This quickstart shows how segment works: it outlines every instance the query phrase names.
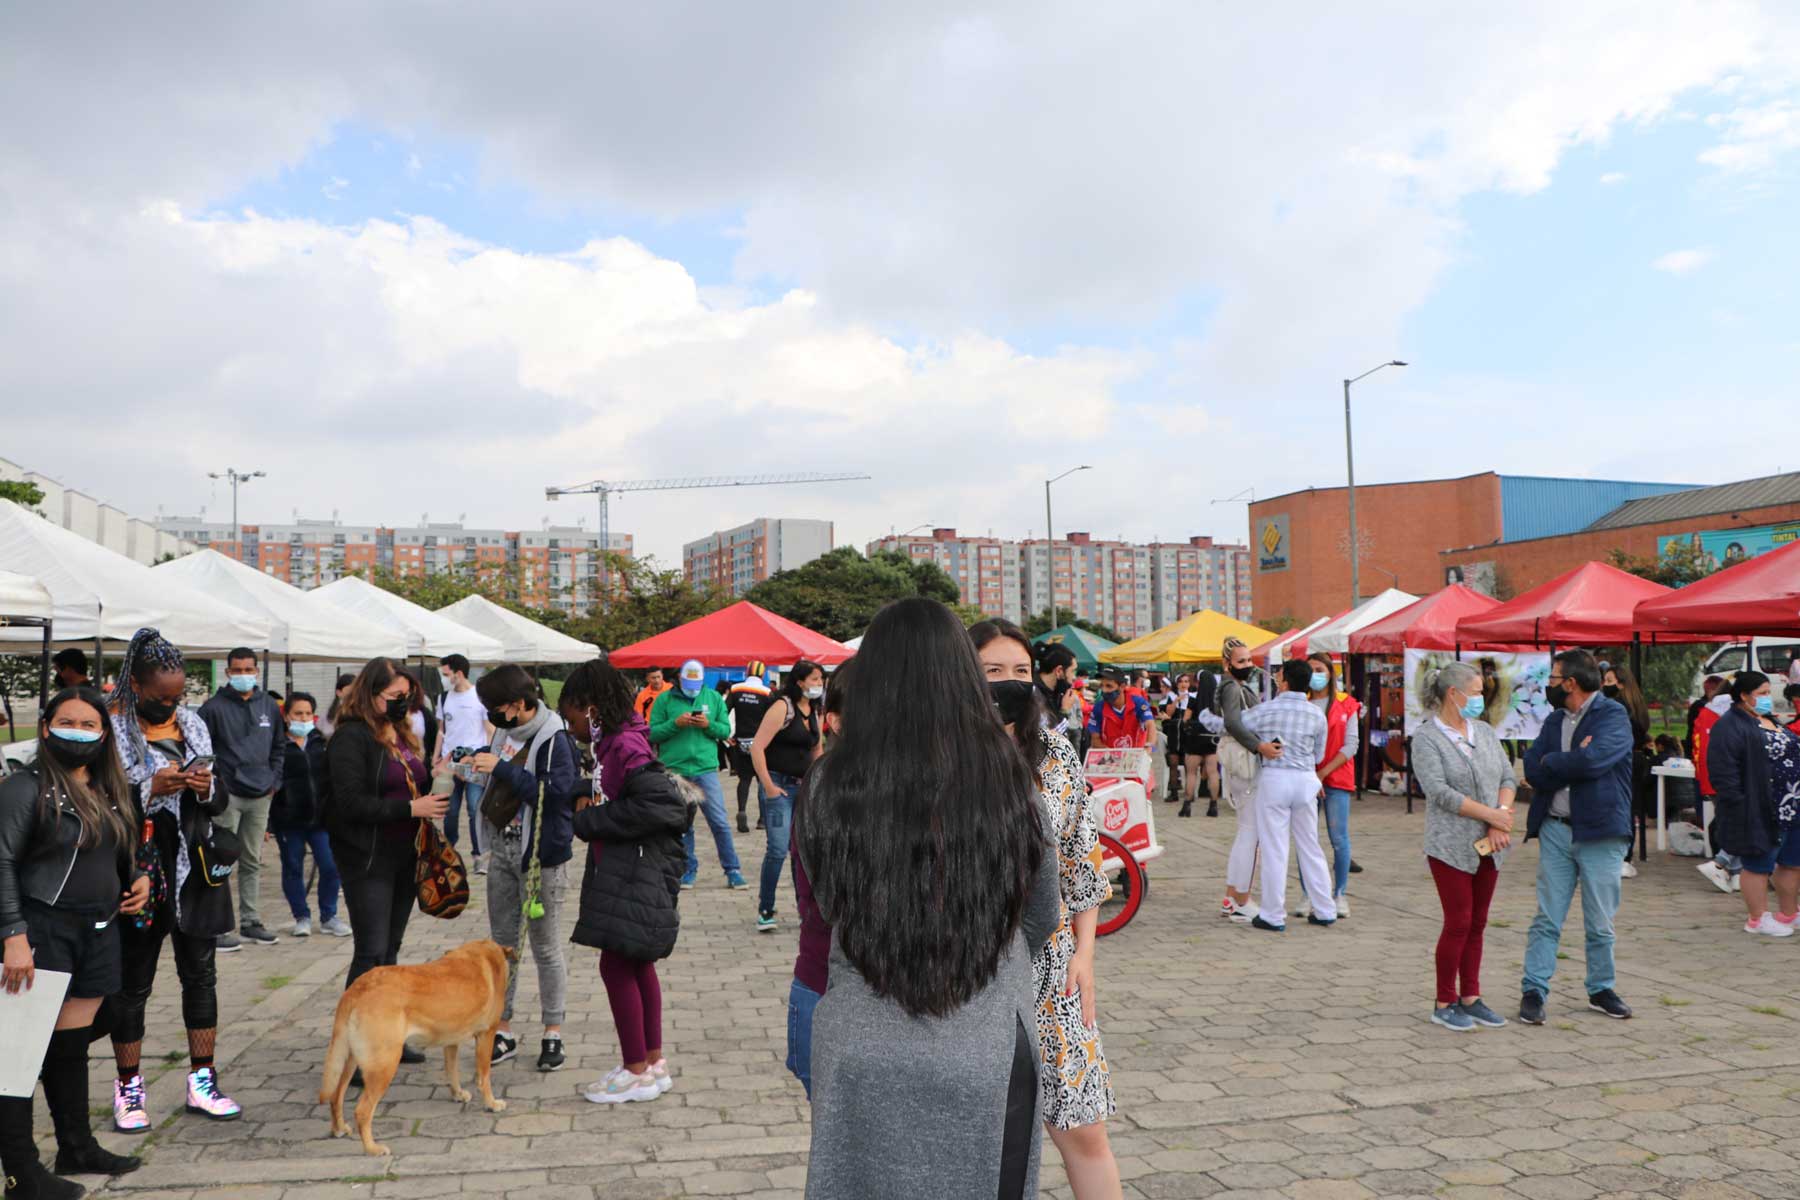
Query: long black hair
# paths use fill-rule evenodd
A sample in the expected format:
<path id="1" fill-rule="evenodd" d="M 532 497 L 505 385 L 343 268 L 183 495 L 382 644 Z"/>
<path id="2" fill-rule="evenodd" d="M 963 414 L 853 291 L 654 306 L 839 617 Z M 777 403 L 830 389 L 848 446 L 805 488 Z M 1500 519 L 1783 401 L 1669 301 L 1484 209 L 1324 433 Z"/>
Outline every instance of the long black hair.
<path id="1" fill-rule="evenodd" d="M 796 662 L 788 673 L 779 694 L 780 698 L 785 698 L 789 703 L 791 709 L 796 708 L 801 700 L 806 699 L 801 682 L 815 672 L 820 672 L 823 680 L 823 667 L 818 663 L 803 658 Z"/>
<path id="2" fill-rule="evenodd" d="M 596 738 L 602 733 L 610 734 L 618 732 L 636 714 L 634 690 L 623 675 L 605 658 L 595 658 L 576 667 L 565 681 L 557 704 L 562 714 L 589 712 Z"/>
<path id="3" fill-rule="evenodd" d="M 796 832 L 822 913 L 834 927 L 844 953 L 876 994 L 892 1000 L 913 1016 L 948 1016 L 986 987 L 1019 927 L 1030 884 L 1048 850 L 1040 819 L 1037 780 L 1002 728 L 968 635 L 951 610 L 936 601 L 917 597 L 895 601 L 875 615 L 857 657 L 855 686 L 846 695 L 841 734 L 810 774 L 805 820 Z"/>
<path id="4" fill-rule="evenodd" d="M 1029 764 L 1036 770 L 1040 768 L 1047 751 L 1043 735 L 1044 715 L 1039 692 L 1035 684 L 1035 663 L 1034 677 L 1025 710 L 1013 724 L 1014 739 Z M 1033 647 L 1030 640 L 1016 624 L 1003 618 L 992 618 L 969 627 L 968 636 L 977 652 L 995 640 L 1003 638 L 1013 641 L 1023 649 L 1028 663 L 1033 662 Z"/>

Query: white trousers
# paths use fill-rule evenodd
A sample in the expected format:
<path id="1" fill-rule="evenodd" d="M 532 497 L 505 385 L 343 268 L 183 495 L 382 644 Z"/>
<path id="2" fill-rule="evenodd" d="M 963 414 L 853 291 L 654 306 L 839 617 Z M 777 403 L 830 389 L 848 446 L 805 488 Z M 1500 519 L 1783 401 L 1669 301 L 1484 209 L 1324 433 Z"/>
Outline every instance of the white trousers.
<path id="1" fill-rule="evenodd" d="M 1227 861 L 1227 886 L 1242 894 L 1250 891 L 1256 866 L 1259 835 L 1257 813 L 1257 788 L 1254 782 L 1247 783 L 1226 773 L 1222 773 L 1223 784 L 1235 802 L 1236 833 Z"/>
<path id="2" fill-rule="evenodd" d="M 1321 784 L 1313 772 L 1286 768 L 1264 768 L 1257 785 L 1256 824 L 1263 859 L 1260 909 L 1264 920 L 1278 924 L 1285 920 L 1285 891 L 1290 833 L 1299 859 L 1300 876 L 1316 916 L 1323 920 L 1335 920 L 1336 910 L 1331 877 L 1318 835 L 1318 800 Z"/>

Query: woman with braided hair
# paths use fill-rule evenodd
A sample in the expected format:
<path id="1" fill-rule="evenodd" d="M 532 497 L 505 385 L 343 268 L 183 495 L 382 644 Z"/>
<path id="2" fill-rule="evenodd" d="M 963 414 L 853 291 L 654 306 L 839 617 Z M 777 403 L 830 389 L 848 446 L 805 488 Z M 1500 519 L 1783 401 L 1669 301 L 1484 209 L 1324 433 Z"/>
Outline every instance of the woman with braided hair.
<path id="1" fill-rule="evenodd" d="M 237 1120 L 242 1108 L 221 1090 L 214 1063 L 218 1017 L 215 961 L 217 937 L 232 930 L 234 914 L 226 887 L 210 888 L 202 877 L 189 886 L 195 863 L 194 841 L 225 808 L 229 797 L 215 789 L 210 767 L 212 745 L 208 729 L 197 713 L 181 704 L 187 678 L 182 654 L 154 628 L 142 628 L 129 642 L 109 707 L 120 762 L 136 802 L 141 831 L 138 865 L 152 877 L 152 903 L 121 925 L 122 984 L 114 1013 L 112 1039 L 118 1072 L 113 1101 L 115 1129 L 138 1134 L 151 1128 L 140 1065 L 146 1010 L 164 940 L 170 941 L 181 991 L 191 1067 L 188 1079 L 186 1109 L 216 1120 Z"/>

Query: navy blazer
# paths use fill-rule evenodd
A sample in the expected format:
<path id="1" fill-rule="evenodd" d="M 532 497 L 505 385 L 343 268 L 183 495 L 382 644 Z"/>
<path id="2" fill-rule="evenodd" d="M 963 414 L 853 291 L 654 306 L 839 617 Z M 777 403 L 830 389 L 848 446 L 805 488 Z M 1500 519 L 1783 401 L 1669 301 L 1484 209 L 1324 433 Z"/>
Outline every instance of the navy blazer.
<path id="1" fill-rule="evenodd" d="M 1570 790 L 1570 825 L 1574 842 L 1611 838 L 1630 839 L 1633 835 L 1631 819 L 1633 788 L 1633 735 L 1628 712 L 1622 704 L 1603 695 L 1596 695 L 1577 729 L 1571 750 L 1562 751 L 1562 728 L 1571 715 L 1566 709 L 1553 712 L 1524 756 L 1525 775 L 1535 790 L 1527 824 L 1527 839 L 1537 836 L 1556 792 L 1566 787 Z"/>

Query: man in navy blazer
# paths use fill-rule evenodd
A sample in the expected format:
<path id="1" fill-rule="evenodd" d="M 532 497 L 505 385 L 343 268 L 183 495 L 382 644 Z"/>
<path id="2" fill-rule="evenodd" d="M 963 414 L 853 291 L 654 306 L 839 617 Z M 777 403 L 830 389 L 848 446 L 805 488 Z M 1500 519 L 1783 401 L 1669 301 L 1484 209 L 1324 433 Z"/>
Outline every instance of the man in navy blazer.
<path id="1" fill-rule="evenodd" d="M 1528 819 L 1526 839 L 1538 838 L 1537 912 L 1530 928 L 1524 962 L 1520 1021 L 1542 1025 L 1562 929 L 1576 888 L 1580 887 L 1586 944 L 1586 989 L 1589 1008 L 1620 1020 L 1631 1017 L 1631 1008 L 1615 993 L 1614 918 L 1621 899 L 1622 866 L 1631 842 L 1633 736 L 1626 708 L 1601 694 L 1602 672 L 1592 654 L 1572 649 L 1553 656 L 1547 693 L 1554 710 L 1524 757 L 1525 774 L 1535 791 Z"/>

